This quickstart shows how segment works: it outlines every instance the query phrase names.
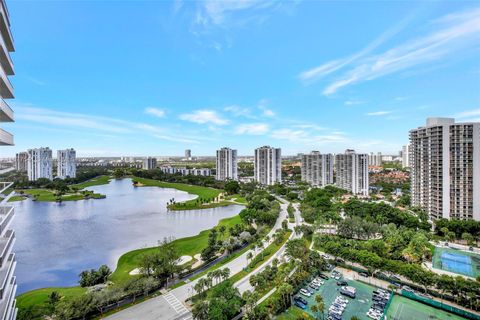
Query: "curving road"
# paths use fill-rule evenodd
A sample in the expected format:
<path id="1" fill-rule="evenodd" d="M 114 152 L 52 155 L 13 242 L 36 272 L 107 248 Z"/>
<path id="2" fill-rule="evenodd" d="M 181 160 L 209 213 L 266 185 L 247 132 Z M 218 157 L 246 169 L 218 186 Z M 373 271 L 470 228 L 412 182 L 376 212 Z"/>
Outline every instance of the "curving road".
<path id="1" fill-rule="evenodd" d="M 191 313 L 184 304 L 187 299 L 195 293 L 194 286 L 201 278 L 197 279 L 160 296 L 152 298 L 146 301 L 121 311 L 105 318 L 109 320 L 129 320 L 133 319 L 152 320 L 174 320 L 172 319 L 182 320 L 192 319 Z M 287 209 L 289 202 L 283 199 L 276 197 L 281 203 L 281 210 L 278 218 L 275 224 L 269 233 L 269 241 L 263 241 L 265 248 L 273 241 L 273 236 L 276 231 L 282 227 L 282 221 L 288 218 Z M 242 270 L 248 265 L 247 255 L 249 250 L 225 265 L 221 268 L 229 268 L 231 277 Z M 284 255 L 285 249 L 284 244 L 271 258 L 250 274 L 250 275 L 259 273 L 276 258 L 280 259 Z M 249 283 L 249 275 L 234 285 L 242 292 L 252 289 Z M 301 224 L 301 219 L 297 204 L 294 204 L 295 212 L 295 224 L 288 224 L 293 230 L 293 226 Z M 292 232 L 291 238 L 300 236 Z M 258 250 L 253 254 L 258 254 L 262 250 Z"/>

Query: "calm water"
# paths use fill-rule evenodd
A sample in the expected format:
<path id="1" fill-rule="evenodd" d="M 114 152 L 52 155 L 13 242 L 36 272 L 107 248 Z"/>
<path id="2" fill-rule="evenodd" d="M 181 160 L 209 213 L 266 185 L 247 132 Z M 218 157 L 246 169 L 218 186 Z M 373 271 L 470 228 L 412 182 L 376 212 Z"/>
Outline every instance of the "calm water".
<path id="1" fill-rule="evenodd" d="M 24 201 L 15 203 L 16 213 L 13 224 L 16 234 L 15 250 L 18 262 L 16 273 L 20 293 L 37 288 L 53 286 L 71 286 L 77 284 L 79 272 L 86 269 L 95 268 L 105 263 L 113 270 L 119 257 L 127 251 L 157 244 L 160 239 L 171 236 L 178 238 L 195 235 L 201 231 L 215 226 L 220 219 L 236 215 L 243 208 L 237 205 L 210 209 L 186 211 L 167 211 L 166 206 L 169 199 L 173 198 L 177 201 L 183 201 L 196 197 L 185 192 L 155 187 L 134 188 L 130 179 L 114 180 L 109 184 L 87 188 L 96 192 L 108 195 L 106 199 L 78 201 L 60 203 Z"/>

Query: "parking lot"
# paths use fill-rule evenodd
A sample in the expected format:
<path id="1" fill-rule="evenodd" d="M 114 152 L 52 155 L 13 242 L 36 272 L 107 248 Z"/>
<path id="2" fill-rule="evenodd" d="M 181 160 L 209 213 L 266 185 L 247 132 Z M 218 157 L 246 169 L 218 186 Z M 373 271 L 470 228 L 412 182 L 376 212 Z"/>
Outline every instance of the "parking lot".
<path id="1" fill-rule="evenodd" d="M 316 304 L 315 297 L 317 295 L 321 295 L 325 305 L 325 315 L 327 315 L 330 307 L 338 296 L 340 296 L 348 301 L 342 315 L 342 319 L 349 319 L 354 316 L 356 316 L 360 319 L 371 319 L 366 315 L 372 304 L 372 295 L 375 288 L 359 281 L 346 279 L 348 286 L 354 287 L 356 290 L 355 300 L 340 293 L 341 286 L 337 285 L 337 280 L 333 279 L 330 273 L 327 273 L 330 279 L 324 280 L 324 284 L 320 286 L 318 290 L 313 290 L 314 294 L 310 297 L 300 294 L 298 294 L 308 302 L 308 305 L 304 311 L 308 312 L 310 315 L 314 316 L 314 314 L 311 310 L 311 307 Z"/>

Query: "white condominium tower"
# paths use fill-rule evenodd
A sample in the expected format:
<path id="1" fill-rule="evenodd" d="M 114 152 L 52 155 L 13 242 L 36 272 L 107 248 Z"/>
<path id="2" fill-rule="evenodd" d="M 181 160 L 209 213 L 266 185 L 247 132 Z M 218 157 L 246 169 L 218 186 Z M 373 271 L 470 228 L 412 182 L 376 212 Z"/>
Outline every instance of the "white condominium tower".
<path id="1" fill-rule="evenodd" d="M 425 126 L 410 131 L 411 198 L 412 205 L 422 207 L 430 216 L 432 220 L 443 218 L 466 219 L 480 220 L 480 122 L 455 123 L 455 118 L 428 118 Z"/>
<path id="2" fill-rule="evenodd" d="M 7 201 L 15 192 L 11 192 L 0 201 L 0 320 L 11 320 L 16 318 L 17 312 L 15 297 L 17 288 L 15 274 L 16 261 L 15 254 L 12 250 L 15 239 L 15 232 L 10 228 L 14 213 L 14 206 Z M 0 0 L 0 122 L 14 122 L 14 114 L 12 110 L 4 100 L 13 98 L 13 88 L 7 76 L 14 74 L 12 61 L 9 52 L 14 52 L 13 40 L 10 28 L 9 14 L 5 2 Z M 14 144 L 13 135 L 0 128 L 0 145 L 5 146 L 10 146 Z M 0 193 L 4 192 L 12 186 L 12 182 L 0 182 Z"/>
<path id="3" fill-rule="evenodd" d="M 52 151 L 48 147 L 46 148 L 29 149 L 27 152 L 28 154 L 28 169 L 27 167 L 28 178 L 30 181 L 34 181 L 40 178 L 46 178 L 52 180 Z"/>
<path id="4" fill-rule="evenodd" d="M 321 154 L 317 151 L 313 151 L 309 154 L 303 154 L 301 157 L 301 177 L 302 181 L 308 182 L 314 186 L 322 187 L 328 185 L 333 184 L 334 158 L 332 154 Z"/>
<path id="5" fill-rule="evenodd" d="M 16 154 L 15 163 L 15 169 L 18 171 L 26 172 L 27 171 L 28 157 L 28 153 L 26 152 L 20 152 Z"/>
<path id="6" fill-rule="evenodd" d="M 148 157 L 143 160 L 143 169 L 146 170 L 151 170 L 156 168 L 157 164 L 157 159 L 152 157 Z"/>
<path id="7" fill-rule="evenodd" d="M 372 151 L 368 157 L 368 165 L 371 166 L 381 166 L 382 164 L 382 154 L 383 153 L 379 152 L 376 154 L 375 155 Z"/>
<path id="8" fill-rule="evenodd" d="M 63 150 L 57 150 L 57 177 L 61 179 L 70 178 L 76 178 L 76 151 L 73 149 L 67 149 Z"/>
<path id="9" fill-rule="evenodd" d="M 402 166 L 403 168 L 407 168 L 410 167 L 410 145 L 404 145 L 402 148 L 402 153 L 401 151 L 402 159 Z"/>
<path id="10" fill-rule="evenodd" d="M 185 152 L 185 159 L 189 160 L 193 157 L 191 155 L 191 151 L 190 149 L 186 149 Z"/>
<path id="11" fill-rule="evenodd" d="M 272 185 L 276 183 L 281 183 L 281 148 L 273 148 L 268 146 L 264 146 L 259 148 L 255 149 L 254 164 L 254 179 L 261 184 L 266 185 Z"/>
<path id="12" fill-rule="evenodd" d="M 236 180 L 238 179 L 237 158 L 237 150 L 232 149 L 225 147 L 216 151 L 216 180 L 225 180 L 229 179 Z"/>
<path id="13" fill-rule="evenodd" d="M 344 154 L 336 154 L 335 158 L 336 178 L 336 186 L 356 194 L 368 196 L 369 192 L 368 160 L 368 154 L 358 154 L 353 150 L 346 150 Z"/>

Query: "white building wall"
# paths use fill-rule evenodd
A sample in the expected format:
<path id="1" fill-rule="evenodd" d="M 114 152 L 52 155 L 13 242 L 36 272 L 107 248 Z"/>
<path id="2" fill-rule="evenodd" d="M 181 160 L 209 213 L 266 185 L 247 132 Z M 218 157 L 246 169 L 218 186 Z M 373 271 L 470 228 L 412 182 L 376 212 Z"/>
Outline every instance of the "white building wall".
<path id="1" fill-rule="evenodd" d="M 237 155 L 237 150 L 231 149 L 226 147 L 216 151 L 216 180 L 221 180 L 221 181 L 229 179 L 238 180 Z"/>
<path id="2" fill-rule="evenodd" d="M 53 179 L 52 170 L 52 151 L 48 147 L 46 148 L 29 149 L 27 152 L 28 154 L 28 165 L 27 169 L 28 179 L 31 181 L 35 181 L 41 178 Z"/>
<path id="3" fill-rule="evenodd" d="M 301 157 L 301 175 L 302 181 L 308 182 L 314 186 L 322 187 L 328 185 L 333 184 L 333 174 L 334 162 L 332 154 L 321 154 L 317 151 L 313 151 L 309 154 L 303 154 Z"/>
<path id="4" fill-rule="evenodd" d="M 255 149 L 254 166 L 254 179 L 261 184 L 266 185 L 271 185 L 282 182 L 281 173 L 281 148 L 274 148 L 267 146 L 263 146 L 263 147 Z"/>
<path id="5" fill-rule="evenodd" d="M 57 150 L 57 177 L 61 179 L 70 178 L 76 178 L 76 151 L 73 149 L 67 149 L 63 150 Z"/>
<path id="6" fill-rule="evenodd" d="M 368 174 L 369 156 L 366 154 L 358 154 L 353 150 L 346 150 L 344 154 L 337 154 L 335 157 L 336 179 L 336 186 L 356 194 L 368 196 L 369 192 L 369 178 Z"/>

